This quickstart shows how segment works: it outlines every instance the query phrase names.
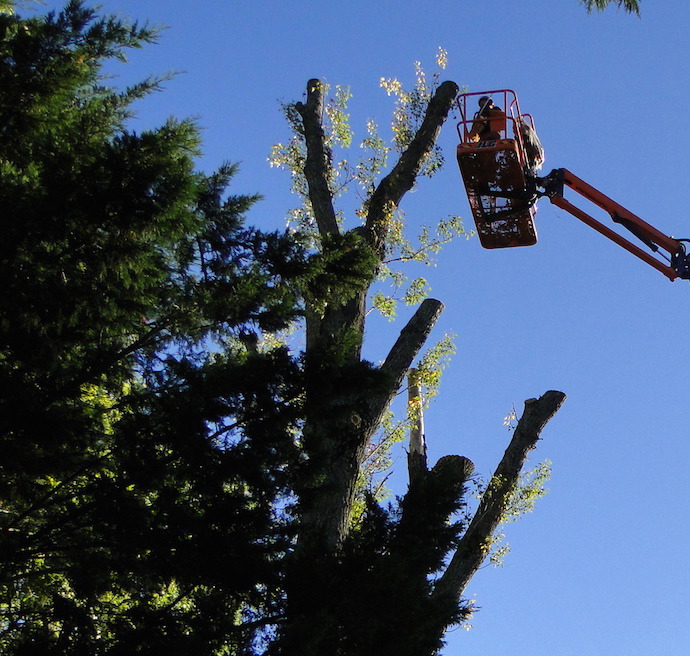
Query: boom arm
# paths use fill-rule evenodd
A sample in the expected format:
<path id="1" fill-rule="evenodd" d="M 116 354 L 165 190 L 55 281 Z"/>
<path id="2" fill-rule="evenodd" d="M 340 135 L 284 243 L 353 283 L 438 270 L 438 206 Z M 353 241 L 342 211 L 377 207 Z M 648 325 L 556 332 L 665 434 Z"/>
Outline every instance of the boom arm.
<path id="1" fill-rule="evenodd" d="M 576 176 L 566 169 L 555 169 L 546 177 L 537 179 L 537 184 L 545 189 L 544 194 L 550 198 L 551 203 L 565 210 L 665 275 L 672 281 L 677 278 L 690 279 L 690 258 L 686 253 L 683 241 L 667 236 Z M 666 262 L 656 258 L 595 219 L 565 199 L 563 193 L 566 185 L 610 214 L 613 220 L 627 229 L 650 248 L 654 253 L 658 253 L 660 249 L 667 252 Z"/>

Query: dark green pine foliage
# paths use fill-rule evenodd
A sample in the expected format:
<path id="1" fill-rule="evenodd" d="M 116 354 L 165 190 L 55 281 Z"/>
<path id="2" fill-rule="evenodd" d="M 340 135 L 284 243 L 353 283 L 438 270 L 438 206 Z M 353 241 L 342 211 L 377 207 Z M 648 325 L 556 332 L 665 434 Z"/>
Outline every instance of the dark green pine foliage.
<path id="1" fill-rule="evenodd" d="M 445 626 L 462 622 L 471 612 L 455 599 L 434 598 L 432 581 L 443 569 L 448 552 L 455 546 L 465 526 L 462 520 L 447 522 L 449 516 L 461 516 L 466 509 L 463 497 L 466 489 L 456 480 L 433 472 L 417 485 L 412 485 L 406 497 L 384 507 L 368 496 L 364 514 L 337 555 L 324 555 L 319 562 L 297 563 L 288 568 L 288 593 L 291 604 L 309 609 L 303 618 L 291 616 L 291 623 L 309 623 L 308 638 L 292 644 L 288 639 L 278 643 L 276 654 L 341 654 L 349 656 L 415 656 L 440 653 Z M 310 577 L 309 598 L 305 597 L 307 586 L 298 584 L 306 576 Z M 290 588 L 290 580 L 297 580 L 297 584 Z"/>
<path id="2" fill-rule="evenodd" d="M 235 168 L 227 165 L 211 176 L 193 170 L 199 135 L 192 123 L 174 121 L 139 135 L 125 129 L 131 104 L 158 86 L 154 79 L 122 91 L 103 85 L 102 63 L 156 39 L 151 29 L 100 16 L 74 0 L 61 13 L 28 20 L 0 15 L 0 376 L 0 651 L 4 654 L 209 654 L 253 652 L 252 642 L 282 602 L 277 564 L 291 538 L 284 516 L 288 467 L 294 460 L 293 432 L 299 416 L 299 369 L 285 348 L 255 348 L 263 333 L 281 329 L 296 316 L 295 280 L 305 272 L 305 256 L 295 236 L 262 233 L 243 227 L 242 216 L 257 198 L 225 194 Z"/>
<path id="3" fill-rule="evenodd" d="M 640 16 L 640 0 L 579 0 L 586 6 L 588 13 L 594 10 L 601 11 L 605 10 L 609 5 L 614 4 L 620 9 L 621 8 L 626 12 Z"/>

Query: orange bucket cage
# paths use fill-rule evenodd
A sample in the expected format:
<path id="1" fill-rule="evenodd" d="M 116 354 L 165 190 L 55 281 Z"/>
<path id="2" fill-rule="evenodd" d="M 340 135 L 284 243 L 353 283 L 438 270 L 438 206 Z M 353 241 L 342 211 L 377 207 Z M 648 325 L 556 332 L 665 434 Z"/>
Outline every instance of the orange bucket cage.
<path id="1" fill-rule="evenodd" d="M 532 245 L 537 242 L 537 234 L 534 222 L 537 196 L 534 178 L 529 169 L 523 134 L 524 124 L 534 131 L 534 124 L 531 116 L 520 112 L 517 96 L 511 89 L 460 94 L 457 103 L 461 119 L 457 126 L 460 142 L 457 148 L 457 158 L 481 245 L 489 249 Z M 487 116 L 479 116 L 477 100 L 488 96 L 502 112 L 493 111 Z"/>

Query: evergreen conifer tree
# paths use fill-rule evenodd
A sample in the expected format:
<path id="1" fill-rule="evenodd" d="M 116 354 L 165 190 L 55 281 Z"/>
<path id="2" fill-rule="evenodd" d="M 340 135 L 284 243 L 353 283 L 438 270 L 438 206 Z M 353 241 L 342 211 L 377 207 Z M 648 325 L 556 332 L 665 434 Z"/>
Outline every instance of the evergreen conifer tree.
<path id="1" fill-rule="evenodd" d="M 74 0 L 61 12 L 26 20 L 10 14 L 0 15 L 0 198 L 3 238 L 0 242 L 0 584 L 0 649 L 3 653 L 116 654 L 211 654 L 250 649 L 253 622 L 273 613 L 280 600 L 278 561 L 291 536 L 278 508 L 288 486 L 285 473 L 294 456 L 293 431 L 299 415 L 299 370 L 284 346 L 256 348 L 257 335 L 282 329 L 297 315 L 294 281 L 305 269 L 304 251 L 295 236 L 261 233 L 243 226 L 243 215 L 257 197 L 226 195 L 235 168 L 228 164 L 210 176 L 193 170 L 200 139 L 193 123 L 173 121 L 137 135 L 124 127 L 131 105 L 159 85 L 152 79 L 122 91 L 103 85 L 101 64 L 155 39 L 151 29 L 100 15 Z"/>

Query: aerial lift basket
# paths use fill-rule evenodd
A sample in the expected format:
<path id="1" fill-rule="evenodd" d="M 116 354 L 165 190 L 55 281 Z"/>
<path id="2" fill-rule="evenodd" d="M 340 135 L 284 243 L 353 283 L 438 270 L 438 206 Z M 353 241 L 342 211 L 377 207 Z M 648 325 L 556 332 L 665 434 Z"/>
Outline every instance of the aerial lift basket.
<path id="1" fill-rule="evenodd" d="M 523 136 L 525 124 L 533 130 L 534 126 L 531 116 L 521 114 L 515 91 L 505 90 L 461 94 L 457 99 L 461 119 L 457 126 L 460 142 L 457 148 L 458 162 L 481 245 L 489 249 L 534 245 L 537 241 L 537 234 L 534 222 L 537 196 L 530 183 L 531 173 Z M 480 109 L 478 100 L 489 96 L 501 111 L 494 111 L 491 116 L 482 116 L 474 112 L 474 107 Z M 484 132 L 484 137 L 478 137 L 477 132 Z"/>

